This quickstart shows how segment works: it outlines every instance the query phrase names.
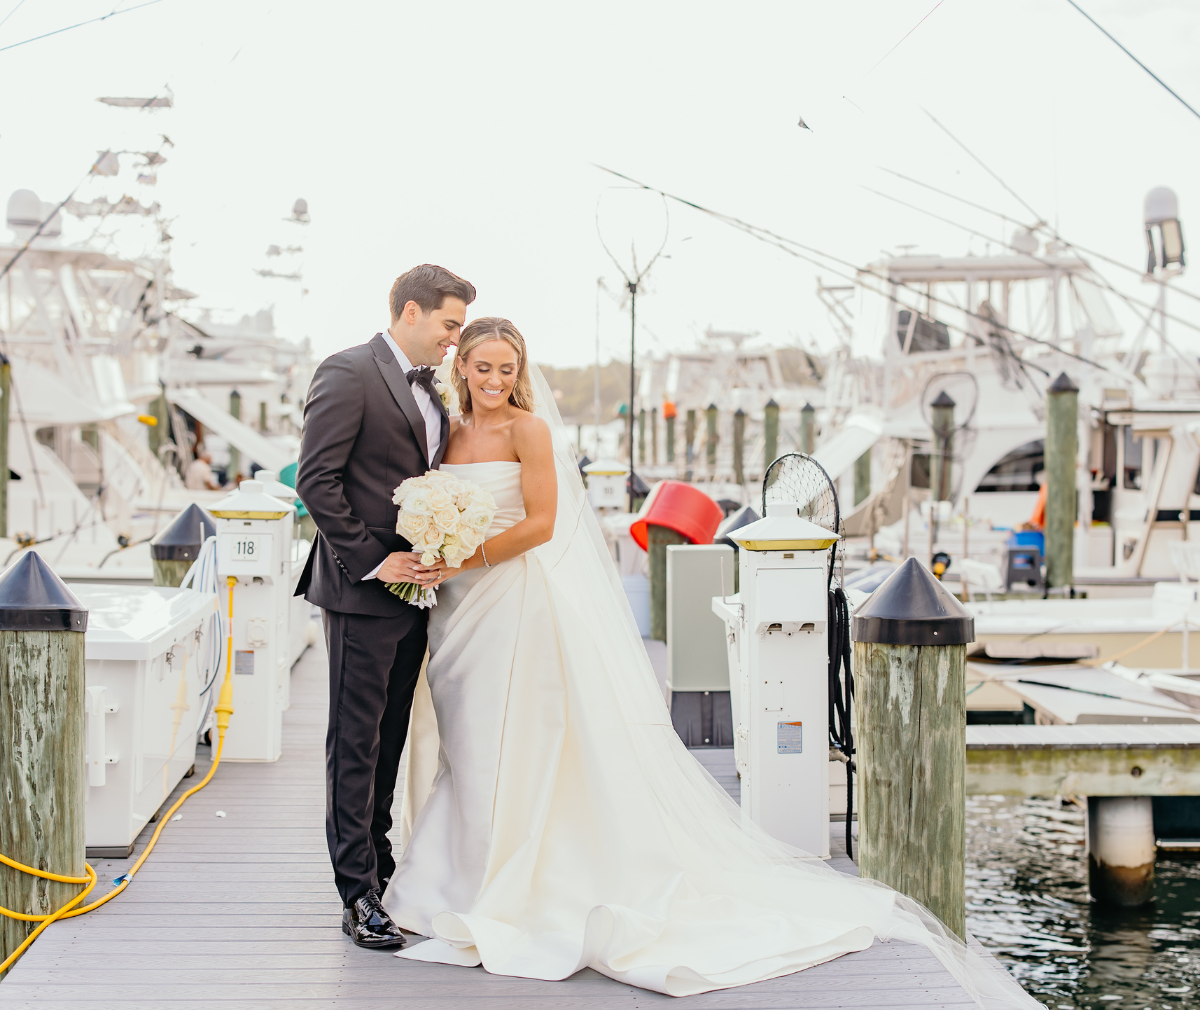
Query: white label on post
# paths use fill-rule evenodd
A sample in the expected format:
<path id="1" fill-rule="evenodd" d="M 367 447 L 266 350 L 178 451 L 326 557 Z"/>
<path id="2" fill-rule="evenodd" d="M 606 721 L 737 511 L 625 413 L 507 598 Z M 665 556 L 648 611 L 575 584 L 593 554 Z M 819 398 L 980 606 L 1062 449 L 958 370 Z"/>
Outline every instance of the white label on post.
<path id="1" fill-rule="evenodd" d="M 778 722 L 777 727 L 777 754 L 802 754 L 802 724 L 799 720 L 794 722 Z"/>

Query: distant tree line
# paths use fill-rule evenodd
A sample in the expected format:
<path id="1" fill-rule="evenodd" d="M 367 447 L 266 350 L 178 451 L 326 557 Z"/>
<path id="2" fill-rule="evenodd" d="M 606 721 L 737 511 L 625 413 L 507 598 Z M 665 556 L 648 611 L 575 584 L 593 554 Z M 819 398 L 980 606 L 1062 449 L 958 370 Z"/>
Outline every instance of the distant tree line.
<path id="1" fill-rule="evenodd" d="M 539 365 L 547 381 L 554 391 L 559 410 L 566 424 L 592 423 L 594 414 L 594 365 L 581 368 L 558 368 L 546 365 Z M 615 417 L 619 406 L 629 399 L 629 364 L 615 360 L 600 366 L 600 420 L 602 424 Z"/>

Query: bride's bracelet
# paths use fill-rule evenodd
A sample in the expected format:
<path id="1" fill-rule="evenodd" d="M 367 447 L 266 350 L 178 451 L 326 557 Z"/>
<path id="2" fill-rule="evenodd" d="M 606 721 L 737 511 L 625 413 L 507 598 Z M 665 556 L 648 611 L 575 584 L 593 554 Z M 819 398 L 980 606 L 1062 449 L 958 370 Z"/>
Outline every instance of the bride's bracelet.
<path id="1" fill-rule="evenodd" d="M 480 544 L 480 549 L 485 568 L 490 568 L 491 566 L 487 559 L 485 547 L 483 543 Z"/>

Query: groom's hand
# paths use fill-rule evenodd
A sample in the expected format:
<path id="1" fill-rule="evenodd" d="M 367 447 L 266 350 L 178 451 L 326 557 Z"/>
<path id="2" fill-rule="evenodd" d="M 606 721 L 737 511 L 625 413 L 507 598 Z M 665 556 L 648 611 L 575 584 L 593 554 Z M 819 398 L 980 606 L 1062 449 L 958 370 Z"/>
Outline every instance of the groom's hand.
<path id="1" fill-rule="evenodd" d="M 409 582 L 419 584 L 424 584 L 434 581 L 430 574 L 420 563 L 421 554 L 413 552 L 394 552 L 385 559 L 378 572 L 376 578 L 387 583 Z"/>

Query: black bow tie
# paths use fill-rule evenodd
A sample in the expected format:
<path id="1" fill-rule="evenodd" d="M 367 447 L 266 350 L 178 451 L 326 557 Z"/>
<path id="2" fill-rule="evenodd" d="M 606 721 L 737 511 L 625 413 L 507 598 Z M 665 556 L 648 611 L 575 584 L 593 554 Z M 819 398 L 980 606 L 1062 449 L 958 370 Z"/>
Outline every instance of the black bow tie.
<path id="1" fill-rule="evenodd" d="M 410 385 L 419 384 L 425 387 L 431 398 L 436 397 L 436 391 L 434 386 L 435 376 L 434 369 L 428 366 L 420 366 L 412 369 L 406 373 L 407 380 Z"/>

